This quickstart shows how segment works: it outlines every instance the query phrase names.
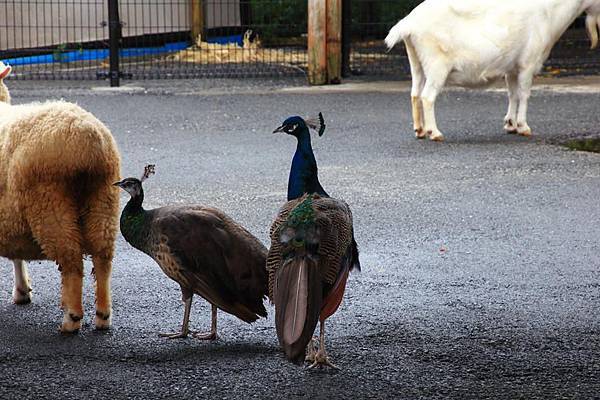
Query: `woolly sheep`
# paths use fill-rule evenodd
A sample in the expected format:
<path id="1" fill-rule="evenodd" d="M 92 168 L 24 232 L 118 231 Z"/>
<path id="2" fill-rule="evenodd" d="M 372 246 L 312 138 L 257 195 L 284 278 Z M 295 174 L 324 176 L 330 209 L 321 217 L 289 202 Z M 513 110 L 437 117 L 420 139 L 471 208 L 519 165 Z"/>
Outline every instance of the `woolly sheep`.
<path id="1" fill-rule="evenodd" d="M 484 85 L 504 76 L 508 88 L 509 106 L 504 121 L 504 129 L 508 132 L 530 137 L 531 130 L 526 121 L 527 107 L 534 75 L 540 71 L 554 44 L 576 18 L 583 13 L 587 13 L 586 26 L 594 49 L 598 43 L 598 29 L 600 25 L 600 0 L 426 0 L 391 29 L 385 41 L 389 49 L 404 40 L 410 64 L 412 79 L 411 97 L 414 128 L 417 138 L 429 137 L 433 141 L 443 141 L 443 135 L 437 128 L 434 110 L 436 97 L 447 82 L 463 86 Z"/>
<path id="2" fill-rule="evenodd" d="M 11 105 L 9 92 L 3 80 L 10 74 L 10 67 L 0 63 L 0 256 L 12 259 L 14 264 L 15 284 L 12 297 L 15 303 L 26 303 L 31 300 L 29 280 L 25 260 L 53 260 L 58 264 L 62 280 L 61 304 L 64 311 L 61 332 L 74 332 L 80 328 L 83 315 L 82 296 L 83 274 L 83 254 L 91 255 L 96 283 L 96 329 L 107 329 L 111 322 L 111 304 L 110 279 L 118 219 L 119 197 L 118 188 L 111 185 L 120 178 L 120 158 L 116 144 L 109 130 L 91 114 L 74 104 L 60 101 L 19 105 Z"/>

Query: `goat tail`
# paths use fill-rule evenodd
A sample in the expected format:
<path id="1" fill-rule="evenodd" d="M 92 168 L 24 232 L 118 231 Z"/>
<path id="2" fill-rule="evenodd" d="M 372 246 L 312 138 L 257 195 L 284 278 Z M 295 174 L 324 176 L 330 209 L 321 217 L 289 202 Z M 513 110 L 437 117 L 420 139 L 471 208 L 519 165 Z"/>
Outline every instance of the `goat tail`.
<path id="1" fill-rule="evenodd" d="M 401 20 L 395 25 L 391 28 L 387 36 L 384 40 L 389 50 L 390 50 L 397 44 L 401 41 L 405 40 L 409 35 L 409 31 L 407 26 L 406 19 Z"/>

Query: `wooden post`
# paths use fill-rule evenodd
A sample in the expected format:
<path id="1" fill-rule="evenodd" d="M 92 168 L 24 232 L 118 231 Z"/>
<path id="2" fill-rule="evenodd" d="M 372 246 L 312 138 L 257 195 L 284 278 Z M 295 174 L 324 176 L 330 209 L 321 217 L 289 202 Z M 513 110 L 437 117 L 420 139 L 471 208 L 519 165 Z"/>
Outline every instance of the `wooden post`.
<path id="1" fill-rule="evenodd" d="M 327 23 L 326 0 L 308 0 L 308 79 L 310 84 L 315 85 L 321 85 L 327 83 L 327 56 L 326 27 Z"/>
<path id="2" fill-rule="evenodd" d="M 327 0 L 327 31 L 326 35 L 327 45 L 327 65 L 328 83 L 338 84 L 341 82 L 342 64 L 342 0 Z"/>
<path id="3" fill-rule="evenodd" d="M 199 35 L 203 33 L 204 25 L 204 19 L 203 0 L 191 0 L 191 34 L 191 40 L 195 43 Z M 203 40 L 207 40 L 204 37 Z"/>
<path id="4" fill-rule="evenodd" d="M 342 0 L 308 0 L 308 74 L 309 84 L 318 85 L 329 83 L 340 83 L 341 79 L 342 57 L 342 45 L 341 41 L 342 21 Z"/>

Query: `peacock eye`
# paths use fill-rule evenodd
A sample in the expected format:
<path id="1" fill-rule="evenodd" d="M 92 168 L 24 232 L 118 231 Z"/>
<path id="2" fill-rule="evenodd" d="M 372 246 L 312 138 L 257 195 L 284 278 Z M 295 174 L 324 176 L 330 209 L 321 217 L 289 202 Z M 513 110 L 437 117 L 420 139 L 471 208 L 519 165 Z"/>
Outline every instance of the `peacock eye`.
<path id="1" fill-rule="evenodd" d="M 296 124 L 289 126 L 287 130 L 288 133 L 294 132 L 296 129 L 298 125 Z"/>

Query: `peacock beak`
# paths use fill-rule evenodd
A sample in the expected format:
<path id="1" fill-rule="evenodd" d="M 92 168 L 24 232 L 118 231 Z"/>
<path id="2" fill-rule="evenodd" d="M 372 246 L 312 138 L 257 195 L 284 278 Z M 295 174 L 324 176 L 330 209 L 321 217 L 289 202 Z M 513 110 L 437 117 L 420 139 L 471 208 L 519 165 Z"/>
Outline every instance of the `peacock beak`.
<path id="1" fill-rule="evenodd" d="M 281 126 L 274 130 L 273 133 L 277 133 L 284 132 L 284 125 L 281 125 Z"/>
<path id="2" fill-rule="evenodd" d="M 117 186 L 121 187 L 122 185 L 122 181 L 117 181 L 119 182 L 116 182 L 112 184 L 113 186 Z"/>

